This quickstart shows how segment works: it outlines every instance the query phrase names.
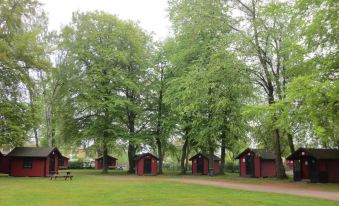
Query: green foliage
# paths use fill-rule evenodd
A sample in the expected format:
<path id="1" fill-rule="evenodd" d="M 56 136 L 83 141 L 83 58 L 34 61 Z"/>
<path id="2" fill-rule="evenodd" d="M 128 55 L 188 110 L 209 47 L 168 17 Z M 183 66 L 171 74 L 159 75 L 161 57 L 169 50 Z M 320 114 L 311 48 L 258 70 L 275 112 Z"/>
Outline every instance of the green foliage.
<path id="1" fill-rule="evenodd" d="M 143 86 L 146 73 L 150 39 L 135 23 L 121 20 L 115 16 L 102 12 L 95 12 L 91 13 L 74 13 L 72 23 L 64 28 L 61 36 L 60 49 L 67 55 L 63 56 L 59 65 L 62 75 L 61 79 L 64 83 L 59 99 L 59 103 L 57 118 L 57 138 L 64 142 L 80 145 L 83 140 L 92 140 L 98 145 L 113 145 L 116 139 L 139 141 L 142 134 L 130 135 L 128 128 L 128 115 L 138 116 L 141 120 L 136 121 L 136 127 L 143 124 L 143 111 L 145 107 L 142 97 L 147 88 Z"/>
<path id="2" fill-rule="evenodd" d="M 242 106 L 249 94 L 249 84 L 245 67 L 232 53 L 226 49 L 230 44 L 231 40 L 230 29 L 226 26 L 225 22 L 230 22 L 229 16 L 224 15 L 228 8 L 221 3 L 214 1 L 198 1 L 194 3 L 187 1 L 170 1 L 170 17 L 173 24 L 176 36 L 173 40 L 168 42 L 167 48 L 172 51 L 169 58 L 173 66 L 171 72 L 173 76 L 168 83 L 168 89 L 165 94 L 165 102 L 171 105 L 171 109 L 178 115 L 178 119 L 182 128 L 189 126 L 191 139 L 198 148 L 207 151 L 212 147 L 214 151 L 218 146 L 221 134 L 227 132 L 229 142 L 234 138 L 238 138 L 243 136 L 241 110 Z"/>
<path id="3" fill-rule="evenodd" d="M 1 121 L 0 128 L 3 132 L 0 135 L 0 143 L 10 144 L 14 146 L 23 144 L 28 138 L 28 134 L 31 129 L 37 127 L 40 123 L 39 112 L 40 106 L 35 104 L 38 94 L 38 83 L 35 78 L 39 72 L 46 71 L 49 65 L 49 61 L 47 57 L 45 42 L 42 40 L 47 26 L 47 22 L 38 2 L 34 0 L 26 0 L 20 1 L 10 0 L 8 1 L 1 1 L 0 8 L 0 23 L 1 27 L 0 32 L 0 102 L 1 113 L 0 120 Z"/>

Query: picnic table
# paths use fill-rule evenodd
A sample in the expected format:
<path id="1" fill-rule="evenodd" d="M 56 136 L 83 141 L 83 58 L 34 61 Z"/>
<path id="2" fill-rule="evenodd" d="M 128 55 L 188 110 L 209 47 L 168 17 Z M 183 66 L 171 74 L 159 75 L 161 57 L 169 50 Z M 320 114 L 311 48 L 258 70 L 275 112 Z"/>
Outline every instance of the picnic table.
<path id="1" fill-rule="evenodd" d="M 50 174 L 50 180 L 54 180 L 52 179 L 56 180 L 58 178 L 64 178 L 65 180 L 70 179 L 68 180 L 72 180 L 73 176 L 72 174 L 71 176 L 71 172 L 61 173 L 58 174 L 53 172 Z"/>

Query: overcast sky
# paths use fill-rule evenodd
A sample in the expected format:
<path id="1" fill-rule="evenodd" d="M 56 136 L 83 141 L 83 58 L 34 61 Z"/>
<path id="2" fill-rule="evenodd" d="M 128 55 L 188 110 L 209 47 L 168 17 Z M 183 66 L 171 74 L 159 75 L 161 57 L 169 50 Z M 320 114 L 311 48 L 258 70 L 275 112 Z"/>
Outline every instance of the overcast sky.
<path id="1" fill-rule="evenodd" d="M 71 19 L 72 12 L 79 10 L 80 11 L 90 11 L 101 10 L 109 13 L 118 15 L 121 19 L 127 19 L 139 22 L 141 27 L 149 32 L 154 32 L 154 36 L 156 40 L 164 40 L 169 35 L 170 25 L 167 15 L 167 0 L 40 0 L 40 2 L 44 4 L 43 9 L 48 13 L 49 21 L 49 30 L 59 30 L 62 25 L 66 25 Z"/>

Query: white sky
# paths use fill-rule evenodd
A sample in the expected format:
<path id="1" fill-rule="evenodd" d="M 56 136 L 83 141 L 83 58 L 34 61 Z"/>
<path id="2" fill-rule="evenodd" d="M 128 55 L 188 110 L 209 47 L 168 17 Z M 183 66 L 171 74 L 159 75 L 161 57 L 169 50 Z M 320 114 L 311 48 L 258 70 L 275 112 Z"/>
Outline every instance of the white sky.
<path id="1" fill-rule="evenodd" d="M 139 25 L 148 32 L 153 32 L 155 40 L 164 40 L 168 36 L 170 31 L 170 24 L 167 15 L 167 0 L 40 0 L 40 2 L 44 4 L 43 9 L 47 12 L 49 19 L 49 30 L 59 30 L 61 26 L 67 25 L 71 20 L 72 12 L 79 10 L 80 11 L 92 11 L 99 10 L 118 15 L 119 18 L 123 19 L 127 19 L 139 22 Z"/>

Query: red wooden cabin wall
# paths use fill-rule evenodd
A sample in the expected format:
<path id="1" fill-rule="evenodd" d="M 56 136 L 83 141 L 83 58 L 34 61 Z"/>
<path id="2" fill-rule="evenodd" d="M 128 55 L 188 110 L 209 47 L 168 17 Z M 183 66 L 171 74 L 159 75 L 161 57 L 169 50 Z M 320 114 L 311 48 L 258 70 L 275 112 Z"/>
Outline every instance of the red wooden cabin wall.
<path id="1" fill-rule="evenodd" d="M 32 168 L 24 168 L 23 166 L 23 162 L 24 158 L 16 158 L 12 157 L 10 161 L 10 174 L 11 176 L 24 177 L 26 176 L 31 177 L 39 177 L 46 176 L 44 171 L 45 167 L 45 162 L 46 158 L 34 158 L 32 159 L 33 165 L 32 163 Z"/>
<path id="2" fill-rule="evenodd" d="M 195 175 L 196 175 L 197 171 L 197 161 L 195 158 L 192 162 L 192 174 Z"/>
<path id="3" fill-rule="evenodd" d="M 0 153 L 0 173 L 3 173 L 8 174 L 9 172 L 9 161 L 8 157 L 4 156 Z"/>
<path id="4" fill-rule="evenodd" d="M 254 177 L 261 177 L 261 162 L 259 157 L 255 156 L 255 154 L 253 153 L 251 153 L 251 156 L 254 156 Z"/>
<path id="5" fill-rule="evenodd" d="M 213 169 L 214 171 L 213 170 L 214 174 L 219 174 L 220 172 L 220 161 L 214 161 L 214 167 Z"/>
<path id="6" fill-rule="evenodd" d="M 96 159 L 95 162 L 95 168 L 98 169 L 102 169 L 103 167 L 103 158 L 99 158 L 101 159 Z M 116 160 L 112 158 L 108 157 L 109 164 L 108 167 L 116 166 Z"/>
<path id="7" fill-rule="evenodd" d="M 151 175 L 157 175 L 157 159 L 156 159 L 153 157 L 142 157 L 144 158 L 140 158 L 137 162 L 137 167 L 136 165 L 137 169 L 137 175 L 141 176 L 144 175 L 144 159 L 147 158 L 151 158 Z"/>
<path id="8" fill-rule="evenodd" d="M 328 181 L 331 182 L 339 182 L 339 160 L 327 160 Z"/>
<path id="9" fill-rule="evenodd" d="M 276 172 L 275 161 L 273 160 L 261 160 L 261 176 L 264 177 L 274 177 L 276 176 Z"/>
<path id="10" fill-rule="evenodd" d="M 207 175 L 208 173 L 209 162 L 207 158 L 204 158 L 204 175 Z"/>

